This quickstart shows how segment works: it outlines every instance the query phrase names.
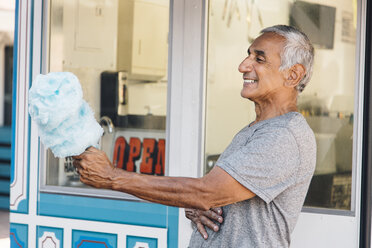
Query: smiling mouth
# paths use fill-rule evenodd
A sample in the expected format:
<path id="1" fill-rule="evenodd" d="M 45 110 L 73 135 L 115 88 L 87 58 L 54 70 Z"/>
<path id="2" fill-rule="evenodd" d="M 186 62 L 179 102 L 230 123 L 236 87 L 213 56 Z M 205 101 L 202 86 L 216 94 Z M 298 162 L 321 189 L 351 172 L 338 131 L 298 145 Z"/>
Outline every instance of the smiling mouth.
<path id="1" fill-rule="evenodd" d="M 252 84 L 257 83 L 257 80 L 245 79 L 244 80 L 244 85 L 248 84 L 248 85 Z"/>

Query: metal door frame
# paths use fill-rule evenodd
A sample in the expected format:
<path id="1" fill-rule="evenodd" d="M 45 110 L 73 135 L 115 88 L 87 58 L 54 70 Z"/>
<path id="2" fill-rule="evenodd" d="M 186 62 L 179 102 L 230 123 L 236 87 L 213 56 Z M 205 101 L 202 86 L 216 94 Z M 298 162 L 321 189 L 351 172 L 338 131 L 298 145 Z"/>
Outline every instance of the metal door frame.
<path id="1" fill-rule="evenodd" d="M 364 116 L 363 131 L 364 135 L 363 146 L 362 178 L 361 185 L 361 204 L 360 235 L 360 243 L 359 247 L 371 247 L 371 240 L 372 232 L 371 228 L 372 196 L 372 152 L 371 154 L 372 144 L 372 89 L 371 85 L 372 81 L 372 13 L 372 4 L 367 2 L 366 5 L 366 17 L 365 21 L 366 25 L 365 40 L 365 69 L 366 67 L 364 78 L 365 82 L 364 87 Z"/>

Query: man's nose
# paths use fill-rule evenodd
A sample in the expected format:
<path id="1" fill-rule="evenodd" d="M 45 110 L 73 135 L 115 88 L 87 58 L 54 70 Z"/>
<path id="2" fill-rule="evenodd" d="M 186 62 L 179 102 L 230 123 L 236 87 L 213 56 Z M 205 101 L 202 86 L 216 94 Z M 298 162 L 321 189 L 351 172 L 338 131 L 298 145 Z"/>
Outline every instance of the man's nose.
<path id="1" fill-rule="evenodd" d="M 239 72 L 243 73 L 246 72 L 252 71 L 253 67 L 252 62 L 250 58 L 251 57 L 248 57 L 244 59 L 241 63 L 238 68 Z"/>

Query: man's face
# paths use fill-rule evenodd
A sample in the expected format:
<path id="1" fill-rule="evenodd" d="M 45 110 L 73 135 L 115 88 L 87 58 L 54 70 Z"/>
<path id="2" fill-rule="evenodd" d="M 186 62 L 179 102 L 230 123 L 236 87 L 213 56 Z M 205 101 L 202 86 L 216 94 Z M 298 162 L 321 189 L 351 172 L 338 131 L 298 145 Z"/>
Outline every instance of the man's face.
<path id="1" fill-rule="evenodd" d="M 243 75 L 243 88 L 241 91 L 241 96 L 255 101 L 266 100 L 272 98 L 273 95 L 284 89 L 285 77 L 283 71 L 279 71 L 281 60 L 280 54 L 285 43 L 285 38 L 275 33 L 265 33 L 255 39 L 255 40 L 248 50 L 248 57 L 245 58 L 239 66 L 239 70 Z"/>

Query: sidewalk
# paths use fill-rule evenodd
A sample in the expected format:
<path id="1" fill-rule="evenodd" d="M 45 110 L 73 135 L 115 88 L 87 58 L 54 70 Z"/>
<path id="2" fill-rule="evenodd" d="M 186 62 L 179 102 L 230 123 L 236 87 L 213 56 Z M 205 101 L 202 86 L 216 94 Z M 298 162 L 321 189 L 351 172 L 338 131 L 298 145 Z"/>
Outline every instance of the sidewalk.
<path id="1" fill-rule="evenodd" d="M 10 247 L 9 234 L 9 211 L 1 210 L 0 210 L 0 247 L 2 248 L 6 248 Z"/>

